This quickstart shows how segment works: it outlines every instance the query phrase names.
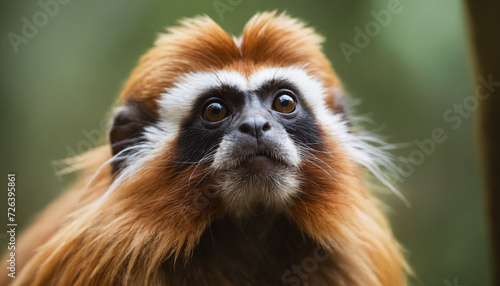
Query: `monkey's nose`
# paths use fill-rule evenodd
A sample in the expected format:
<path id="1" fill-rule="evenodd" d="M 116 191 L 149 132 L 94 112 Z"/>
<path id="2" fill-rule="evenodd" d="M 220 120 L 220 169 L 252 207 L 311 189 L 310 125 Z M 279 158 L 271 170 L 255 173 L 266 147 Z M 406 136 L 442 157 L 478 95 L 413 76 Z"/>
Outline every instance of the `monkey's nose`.
<path id="1" fill-rule="evenodd" d="M 244 133 L 256 138 L 257 140 L 263 136 L 265 132 L 270 131 L 271 127 L 267 119 L 260 115 L 254 115 L 246 118 L 245 119 L 238 128 L 240 132 Z"/>

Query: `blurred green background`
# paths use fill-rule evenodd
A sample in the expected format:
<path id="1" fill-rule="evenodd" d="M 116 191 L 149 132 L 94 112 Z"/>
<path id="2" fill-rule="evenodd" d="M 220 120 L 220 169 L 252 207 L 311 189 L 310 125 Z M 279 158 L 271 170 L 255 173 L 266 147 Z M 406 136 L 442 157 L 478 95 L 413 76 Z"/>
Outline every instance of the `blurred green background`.
<path id="1" fill-rule="evenodd" d="M 324 49 L 351 97 L 363 100 L 356 108 L 358 114 L 368 115 L 376 121 L 377 131 L 393 143 L 410 142 L 411 146 L 396 150 L 394 155 L 407 157 L 418 147 L 412 142 L 431 137 L 434 128 L 443 128 L 447 138 L 398 186 L 410 203 L 410 208 L 394 196 L 382 196 L 391 208 L 391 219 L 396 236 L 407 250 L 407 256 L 417 275 L 412 285 L 453 285 L 455 277 L 461 285 L 490 285 L 489 253 L 480 180 L 473 135 L 473 116 L 461 116 L 462 123 L 455 131 L 443 117 L 444 113 L 473 94 L 464 7 L 459 1 L 401 0 L 396 14 L 370 38 L 367 44 L 347 60 L 341 49 L 342 42 L 355 46 L 356 27 L 363 30 L 374 18 L 372 11 L 388 10 L 389 1 L 266 1 L 260 0 L 174 1 L 121 1 L 71 0 L 45 21 L 39 13 L 38 24 L 43 24 L 28 42 L 19 44 L 17 54 L 8 37 L 10 32 L 22 36 L 23 16 L 33 22 L 33 16 L 43 10 L 36 0 L 24 1 L 2 1 L 0 12 L 1 31 L 0 128 L 2 138 L 0 148 L 2 182 L 7 183 L 7 172 L 12 171 L 17 174 L 17 217 L 20 228 L 24 229 L 44 207 L 72 182 L 73 176 L 57 177 L 52 161 L 86 150 L 98 139 L 98 131 L 128 76 L 140 57 L 153 43 L 157 34 L 183 17 L 206 13 L 232 34 L 239 35 L 246 21 L 256 12 L 277 9 L 302 19 L 327 38 Z M 5 234 L 6 212 L 6 194 L 0 197 L 2 225 L 0 229 Z M 6 248 L 6 236 L 0 236 L 2 253 Z M 227 9 L 218 13 L 216 7 L 222 7 Z"/>

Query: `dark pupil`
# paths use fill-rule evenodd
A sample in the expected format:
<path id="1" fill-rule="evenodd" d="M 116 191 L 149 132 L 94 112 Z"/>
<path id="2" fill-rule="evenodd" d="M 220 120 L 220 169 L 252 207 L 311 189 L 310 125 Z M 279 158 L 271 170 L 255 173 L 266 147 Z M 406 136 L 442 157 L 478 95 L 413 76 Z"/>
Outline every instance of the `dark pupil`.
<path id="1" fill-rule="evenodd" d="M 281 106 L 286 107 L 287 107 L 291 104 L 290 103 L 291 98 L 290 97 L 285 95 L 286 96 L 281 96 L 280 98 L 280 102 Z"/>
<path id="2" fill-rule="evenodd" d="M 222 109 L 222 105 L 218 103 L 212 103 L 209 108 L 212 114 L 213 113 L 215 115 L 219 115 L 221 113 Z"/>

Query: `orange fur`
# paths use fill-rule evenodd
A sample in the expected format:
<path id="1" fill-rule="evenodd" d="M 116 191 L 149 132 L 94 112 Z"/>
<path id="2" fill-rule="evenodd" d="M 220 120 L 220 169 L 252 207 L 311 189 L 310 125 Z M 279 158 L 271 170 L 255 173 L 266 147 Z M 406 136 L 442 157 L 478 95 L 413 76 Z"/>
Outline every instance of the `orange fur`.
<path id="1" fill-rule="evenodd" d="M 51 206 L 33 228 L 45 232 L 42 236 L 27 231 L 19 249 L 33 256 L 25 267 L 19 270 L 20 276 L 14 281 L 14 285 L 165 285 L 170 282 L 161 268 L 165 261 L 171 261 L 176 268 L 188 263 L 203 233 L 213 220 L 224 215 L 217 198 L 201 209 L 194 205 L 201 191 L 212 187 L 209 179 L 204 179 L 203 168 L 191 167 L 179 174 L 171 162 L 175 142 L 170 142 L 147 166 L 121 184 L 118 190 L 101 199 L 112 182 L 110 167 L 103 168 L 86 189 L 86 184 L 102 164 L 111 158 L 109 144 L 88 155 L 90 163 L 84 166 L 84 173 L 76 187 L 63 197 L 62 201 Z M 377 206 L 375 199 L 364 187 L 362 168 L 355 164 L 336 140 L 322 131 L 327 152 L 318 160 L 305 163 L 302 170 L 304 190 L 288 211 L 288 217 L 302 232 L 329 253 L 328 261 L 308 281 L 309 285 L 372 285 L 377 286 L 406 285 L 406 265 L 385 218 Z M 301 66 L 325 85 L 339 87 L 339 82 L 321 50 L 322 38 L 298 21 L 275 13 L 262 13 L 252 18 L 244 28 L 241 47 L 236 46 L 234 39 L 206 16 L 183 21 L 182 26 L 170 29 L 168 34 L 161 35 L 152 49 L 144 56 L 132 74 L 120 96 L 120 102 L 136 102 L 144 106 L 151 116 L 158 118 L 157 100 L 164 89 L 172 87 L 180 76 L 190 72 L 222 69 L 235 70 L 247 75 L 261 67 Z M 212 281 L 218 281 L 218 285 L 229 285 L 222 270 L 215 265 L 207 265 Z M 330 108 L 334 108 L 336 103 L 332 93 L 326 101 Z M 180 281 L 176 285 L 189 285 Z"/>

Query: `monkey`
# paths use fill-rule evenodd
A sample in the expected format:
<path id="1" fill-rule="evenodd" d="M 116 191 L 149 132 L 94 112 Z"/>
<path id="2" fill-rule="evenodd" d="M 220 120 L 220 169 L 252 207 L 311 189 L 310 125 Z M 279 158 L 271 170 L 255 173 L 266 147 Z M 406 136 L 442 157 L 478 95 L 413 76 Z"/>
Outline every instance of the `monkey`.
<path id="1" fill-rule="evenodd" d="M 21 238 L 19 250 L 25 259 L 12 285 L 341 285 L 405 286 L 410 272 L 400 245 L 394 236 L 382 207 L 368 183 L 370 173 L 392 188 L 388 178 L 392 163 L 385 151 L 377 146 L 378 140 L 357 129 L 345 102 L 340 81 L 322 50 L 323 37 L 298 19 L 275 11 L 258 13 L 247 22 L 240 37 L 233 37 L 207 16 L 185 19 L 159 36 L 154 45 L 141 59 L 125 84 L 111 116 L 108 142 L 74 160 L 72 168 L 81 170 L 77 184 L 43 212 L 41 217 Z"/>

